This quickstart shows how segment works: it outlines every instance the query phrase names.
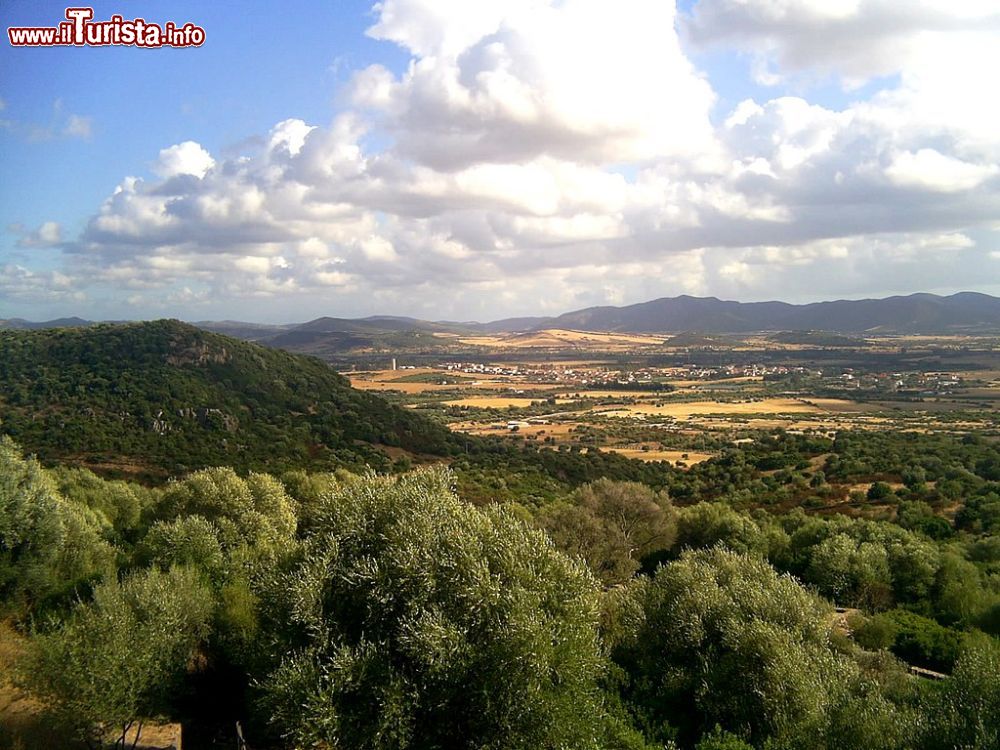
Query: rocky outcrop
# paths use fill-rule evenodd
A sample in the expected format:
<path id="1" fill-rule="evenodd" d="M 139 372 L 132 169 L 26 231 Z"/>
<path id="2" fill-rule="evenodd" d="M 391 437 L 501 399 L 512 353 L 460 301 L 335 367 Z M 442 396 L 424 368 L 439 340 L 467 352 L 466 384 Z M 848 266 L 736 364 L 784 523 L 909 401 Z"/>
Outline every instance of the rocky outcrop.
<path id="1" fill-rule="evenodd" d="M 178 347 L 165 357 L 167 364 L 174 366 L 194 365 L 201 366 L 212 363 L 217 364 L 223 364 L 229 361 L 232 356 L 225 346 L 213 346 L 203 342 L 198 342 L 182 347 Z"/>

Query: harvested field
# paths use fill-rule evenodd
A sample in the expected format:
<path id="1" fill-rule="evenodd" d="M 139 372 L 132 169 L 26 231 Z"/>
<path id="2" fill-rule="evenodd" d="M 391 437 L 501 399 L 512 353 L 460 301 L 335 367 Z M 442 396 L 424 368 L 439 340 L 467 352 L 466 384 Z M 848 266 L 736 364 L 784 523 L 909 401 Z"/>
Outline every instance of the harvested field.
<path id="1" fill-rule="evenodd" d="M 494 397 L 480 396 L 448 401 L 443 402 L 448 406 L 455 406 L 477 408 L 487 408 L 500 409 L 513 407 L 518 408 L 525 408 L 539 402 L 539 399 L 512 397 L 504 397 L 500 396 Z"/>
<path id="2" fill-rule="evenodd" d="M 601 450 L 617 453 L 626 457 L 646 461 L 665 461 L 675 464 L 680 461 L 690 466 L 706 461 L 713 457 L 712 454 L 687 451 L 673 450 L 652 450 L 645 451 L 640 448 L 630 448 L 608 447 Z"/>
<path id="3" fill-rule="evenodd" d="M 460 338 L 461 344 L 497 348 L 523 349 L 542 348 L 596 348 L 602 351 L 613 351 L 617 349 L 662 345 L 664 340 L 662 336 L 589 332 L 560 329 L 544 330 L 498 336 L 474 336 Z"/>
<path id="4" fill-rule="evenodd" d="M 524 436 L 551 436 L 557 439 L 566 437 L 575 429 L 576 425 L 568 423 L 557 423 L 555 424 L 527 424 L 519 427 L 517 434 Z M 468 434 L 483 435 L 496 434 L 509 431 L 505 422 L 499 423 L 458 422 L 449 425 L 451 430 Z"/>
<path id="5" fill-rule="evenodd" d="M 351 379 L 351 386 L 360 390 L 383 392 L 388 391 L 394 391 L 406 394 L 416 394 L 439 391 L 454 391 L 459 386 L 431 383 L 396 382 L 381 380 L 371 380 Z"/>
<path id="6" fill-rule="evenodd" d="M 666 381 L 671 385 L 678 388 L 710 388 L 716 385 L 747 384 L 752 383 L 763 383 L 763 378 L 759 376 L 742 376 L 744 377 L 722 378 L 707 380 L 703 379 L 695 380 L 672 380 Z"/>
<path id="7" fill-rule="evenodd" d="M 670 403 L 659 406 L 648 404 L 625 405 L 618 409 L 600 412 L 605 416 L 630 417 L 642 415 L 672 417 L 679 420 L 686 420 L 696 416 L 729 414 L 736 415 L 824 413 L 825 409 L 805 403 L 799 399 L 781 398 L 772 398 L 753 401 L 730 402 L 704 401 Z"/>

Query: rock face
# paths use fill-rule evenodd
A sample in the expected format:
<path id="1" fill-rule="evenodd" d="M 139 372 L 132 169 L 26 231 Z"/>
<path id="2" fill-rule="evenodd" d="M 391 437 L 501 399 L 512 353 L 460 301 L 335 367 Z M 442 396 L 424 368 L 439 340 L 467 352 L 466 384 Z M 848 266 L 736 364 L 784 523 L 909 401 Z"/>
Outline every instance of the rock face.
<path id="1" fill-rule="evenodd" d="M 230 361 L 231 355 L 225 346 L 212 346 L 204 342 L 199 342 L 183 346 L 177 346 L 171 353 L 166 356 L 166 363 L 172 366 L 194 365 L 201 366 L 208 364 L 224 364 Z"/>
<path id="2" fill-rule="evenodd" d="M 208 429 L 223 430 L 230 433 L 236 433 L 239 428 L 239 421 L 236 417 L 217 408 L 201 407 L 196 408 L 187 407 L 176 410 L 181 420 L 193 421 L 202 427 Z M 165 417 L 164 410 L 159 410 L 149 427 L 158 434 L 165 434 L 174 428 Z"/>

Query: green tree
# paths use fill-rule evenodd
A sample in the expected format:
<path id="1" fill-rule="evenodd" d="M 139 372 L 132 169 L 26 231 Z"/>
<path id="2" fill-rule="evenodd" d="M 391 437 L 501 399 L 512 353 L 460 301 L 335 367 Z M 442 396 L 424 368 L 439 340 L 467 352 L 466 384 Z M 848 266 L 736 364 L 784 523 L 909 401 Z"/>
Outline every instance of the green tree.
<path id="1" fill-rule="evenodd" d="M 122 481 L 105 481 L 87 469 L 60 466 L 50 472 L 57 483 L 60 491 L 67 500 L 77 503 L 100 513 L 114 529 L 119 534 L 133 529 L 138 525 L 142 509 L 144 492 L 139 488 Z"/>
<path id="2" fill-rule="evenodd" d="M 142 541 L 141 556 L 164 571 L 174 566 L 185 565 L 195 567 L 214 579 L 218 577 L 224 564 L 224 557 L 215 526 L 205 518 L 197 515 L 181 517 L 169 522 L 162 521 L 154 524 Z"/>
<path id="3" fill-rule="evenodd" d="M 31 690 L 53 703 L 61 717 L 91 743 L 114 739 L 117 746 L 124 747 L 126 733 L 137 722 L 156 714 L 165 710 L 195 648 L 206 635 L 213 605 L 211 597 L 196 571 L 176 568 L 164 573 L 154 569 L 96 586 L 93 601 L 78 605 L 61 628 L 34 637 L 23 677 Z"/>
<path id="4" fill-rule="evenodd" d="M 788 576 L 780 576 L 763 559 L 718 548 L 688 552 L 659 570 L 648 586 L 636 588 L 645 615 L 629 637 L 621 637 L 613 657 L 628 676 L 625 692 L 636 716 L 663 742 L 671 733 L 656 728 L 677 727 L 682 741 L 693 743 L 702 733 L 717 725 L 756 745 L 768 740 L 773 747 L 824 747 L 835 709 L 842 701 L 856 668 L 829 648 L 829 607 Z"/>
<path id="5" fill-rule="evenodd" d="M 768 554 L 768 538 L 757 523 L 747 515 L 736 511 L 722 503 L 702 502 L 678 511 L 677 532 L 674 546 L 676 550 L 709 548 L 721 543 L 728 548 L 738 552 L 756 552 L 762 554 Z"/>
<path id="6" fill-rule="evenodd" d="M 566 504 L 557 506 L 541 516 L 541 523 L 557 546 L 569 555 L 583 559 L 604 584 L 613 585 L 627 581 L 639 569 L 641 560 L 648 555 L 671 547 L 675 534 L 674 514 L 665 493 L 658 493 L 643 484 L 601 479 L 579 488 L 570 495 Z"/>
<path id="7" fill-rule="evenodd" d="M 840 533 L 825 539 L 813 549 L 809 566 L 806 572 L 806 580 L 816 585 L 823 594 L 841 605 L 863 607 L 867 609 L 884 609 L 892 604 L 891 578 L 888 553 L 883 545 L 872 542 L 859 542 L 846 534 Z"/>
<path id="8" fill-rule="evenodd" d="M 264 587 L 269 632 L 283 634 L 287 657 L 263 680 L 264 702 L 277 729 L 296 747 L 383 748 L 599 748 L 603 714 L 597 682 L 602 666 L 597 631 L 597 588 L 591 575 L 554 549 L 546 537 L 498 507 L 483 511 L 463 503 L 451 492 L 452 475 L 429 469 L 398 478 L 367 478 L 326 497 L 299 563 Z"/>
<path id="9" fill-rule="evenodd" d="M 927 707 L 928 729 L 921 746 L 930 750 L 991 750 L 1000 747 L 1000 644 L 995 639 L 981 635 L 969 639 L 950 679 L 945 683 L 936 699 Z"/>
<path id="10" fill-rule="evenodd" d="M 251 472 L 245 480 L 229 468 L 214 468 L 195 472 L 184 479 L 167 486 L 156 514 L 162 519 L 169 520 L 192 515 L 201 516 L 215 525 L 220 543 L 226 549 L 248 544 L 262 552 L 279 552 L 294 536 L 296 527 L 295 504 L 279 481 L 269 475 Z"/>
<path id="11" fill-rule="evenodd" d="M 0 437 L 0 599 L 10 606 L 19 599 L 17 606 L 28 606 L 44 597 L 72 590 L 74 586 L 110 573 L 113 562 L 113 551 L 100 537 L 101 521 L 91 510 L 65 501 L 51 478 L 35 459 L 23 458 L 18 447 L 8 437 Z"/>

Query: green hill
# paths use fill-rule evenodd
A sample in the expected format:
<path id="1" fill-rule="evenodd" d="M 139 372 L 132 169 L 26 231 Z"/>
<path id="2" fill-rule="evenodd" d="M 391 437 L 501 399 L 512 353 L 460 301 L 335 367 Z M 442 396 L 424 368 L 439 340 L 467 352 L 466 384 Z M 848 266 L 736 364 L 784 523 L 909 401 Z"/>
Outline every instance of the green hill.
<path id="1" fill-rule="evenodd" d="M 47 330 L 0 330 L 0 431 L 10 435 L 41 458 L 76 462 L 113 474 L 156 477 L 219 464 L 248 468 L 364 466 L 387 468 L 394 448 L 414 453 L 444 456 L 457 452 L 460 438 L 425 418 L 350 387 L 349 382 L 320 361 L 216 334 L 174 320 Z"/>

